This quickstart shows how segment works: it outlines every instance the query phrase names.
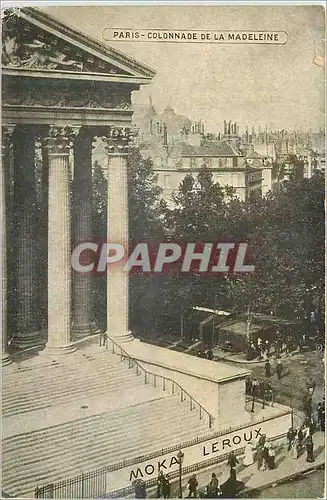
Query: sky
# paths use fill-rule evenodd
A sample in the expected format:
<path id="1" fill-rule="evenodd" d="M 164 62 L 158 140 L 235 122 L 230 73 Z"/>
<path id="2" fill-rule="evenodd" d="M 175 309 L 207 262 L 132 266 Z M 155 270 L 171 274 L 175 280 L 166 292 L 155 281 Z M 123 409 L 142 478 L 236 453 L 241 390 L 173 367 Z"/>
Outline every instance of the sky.
<path id="1" fill-rule="evenodd" d="M 311 128 L 315 130 L 325 126 L 324 115 L 325 73 L 323 68 L 313 63 L 314 55 L 322 55 L 324 44 L 324 9 L 318 6 L 152 6 L 51 6 L 44 8 L 47 12 L 75 28 L 133 57 L 154 69 L 156 73 L 151 84 L 143 86 L 141 90 L 133 93 L 133 102 L 136 109 L 147 104 L 150 94 L 156 109 L 160 112 L 169 104 L 176 112 L 205 122 L 207 131 L 218 132 L 222 130 L 223 119 L 236 121 L 242 130 L 246 126 L 259 125 L 271 128 Z M 108 42 L 103 40 L 103 29 L 115 27 L 128 28 L 132 30 L 162 28 L 173 29 L 285 31 L 289 34 L 286 45 L 232 45 L 144 42 L 126 41 Z"/>

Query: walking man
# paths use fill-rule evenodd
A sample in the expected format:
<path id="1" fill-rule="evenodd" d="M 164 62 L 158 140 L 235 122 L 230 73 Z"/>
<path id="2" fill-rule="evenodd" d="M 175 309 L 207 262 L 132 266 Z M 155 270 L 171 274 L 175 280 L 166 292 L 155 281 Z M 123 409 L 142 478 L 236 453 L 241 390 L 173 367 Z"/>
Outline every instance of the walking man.
<path id="1" fill-rule="evenodd" d="M 276 369 L 276 371 L 278 379 L 279 380 L 281 379 L 283 371 L 283 367 L 282 363 L 280 359 L 278 359 Z"/>
<path id="2" fill-rule="evenodd" d="M 197 496 L 197 492 L 198 482 L 194 473 L 189 480 L 188 482 L 189 488 L 189 498 L 193 498 L 192 497 L 196 498 Z"/>
<path id="3" fill-rule="evenodd" d="M 212 477 L 210 482 L 209 485 L 209 492 L 210 498 L 216 498 L 218 497 L 219 487 L 219 482 L 215 473 L 212 473 Z"/>
<path id="4" fill-rule="evenodd" d="M 265 374 L 267 378 L 271 377 L 271 365 L 268 359 L 265 364 Z"/>
<path id="5" fill-rule="evenodd" d="M 288 451 L 290 451 L 291 450 L 293 441 L 295 437 L 296 433 L 292 427 L 288 430 L 287 436 L 288 442 Z"/>
<path id="6" fill-rule="evenodd" d="M 317 419 L 320 430 L 323 431 L 325 430 L 325 412 L 321 402 L 319 402 L 317 408 Z"/>
<path id="7" fill-rule="evenodd" d="M 165 498 L 169 498 L 170 496 L 170 494 L 171 488 L 169 479 L 167 475 L 165 475 L 163 481 L 163 497 Z"/>
<path id="8" fill-rule="evenodd" d="M 306 459 L 307 462 L 314 462 L 314 449 L 312 437 L 311 435 L 307 437 L 306 444 L 306 450 L 307 454 Z"/>
<path id="9" fill-rule="evenodd" d="M 157 498 L 161 498 L 163 494 L 164 486 L 164 477 L 163 472 L 164 471 L 160 470 L 157 479 Z"/>

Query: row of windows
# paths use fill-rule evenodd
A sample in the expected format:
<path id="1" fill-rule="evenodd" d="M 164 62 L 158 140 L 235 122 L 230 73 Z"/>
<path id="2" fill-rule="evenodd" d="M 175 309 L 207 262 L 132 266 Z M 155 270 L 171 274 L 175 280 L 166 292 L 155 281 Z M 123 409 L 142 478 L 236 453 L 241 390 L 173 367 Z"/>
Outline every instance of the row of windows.
<path id="1" fill-rule="evenodd" d="M 237 157 L 233 157 L 231 163 L 230 158 L 220 158 L 205 157 L 201 158 L 190 158 L 189 161 L 189 167 L 191 168 L 195 168 L 199 166 L 205 165 L 210 168 L 214 166 L 222 168 L 228 166 L 232 165 L 233 167 L 237 167 L 238 163 L 238 159 Z M 186 162 L 185 161 L 184 166 L 186 166 Z"/>

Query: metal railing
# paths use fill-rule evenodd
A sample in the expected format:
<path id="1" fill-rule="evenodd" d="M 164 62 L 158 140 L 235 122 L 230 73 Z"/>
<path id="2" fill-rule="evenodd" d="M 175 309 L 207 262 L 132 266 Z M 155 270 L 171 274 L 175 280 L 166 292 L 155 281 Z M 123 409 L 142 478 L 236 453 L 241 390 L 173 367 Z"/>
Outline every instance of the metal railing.
<path id="1" fill-rule="evenodd" d="M 182 468 L 182 476 L 192 473 L 196 472 L 202 469 L 207 468 L 216 464 L 220 464 L 224 462 L 228 459 L 230 452 L 226 452 L 218 457 L 214 457 Z M 129 495 L 134 492 L 134 487 L 135 486 L 131 485 L 124 488 L 114 491 L 108 493 L 103 497 L 108 498 L 120 498 Z M 151 488 L 157 485 L 157 477 L 155 477 L 145 481 L 146 488 Z M 171 472 L 166 474 L 170 481 L 179 477 L 179 472 L 178 470 Z M 243 455 L 245 451 L 245 446 L 234 451 L 237 457 Z M 283 433 L 274 437 L 269 440 L 271 441 L 275 441 L 285 437 L 287 433 Z"/>
<path id="2" fill-rule="evenodd" d="M 209 428 L 212 428 L 214 420 L 213 416 L 192 396 L 178 383 L 170 378 L 165 376 L 152 373 L 145 369 L 136 359 L 132 357 L 118 344 L 112 338 L 108 337 L 108 341 L 110 341 L 112 345 L 112 353 L 120 355 L 122 361 L 127 360 L 129 369 L 136 368 L 136 376 L 144 376 L 144 384 L 151 384 L 155 387 L 161 387 L 163 391 L 171 391 L 171 394 L 179 394 L 181 403 L 188 400 L 190 407 L 190 412 L 198 408 L 200 421 L 204 415 L 207 416 L 208 420 Z"/>
<path id="3" fill-rule="evenodd" d="M 189 441 L 153 452 L 146 455 L 136 457 L 119 462 L 57 483 L 52 483 L 39 487 L 35 488 L 35 498 L 78 498 L 121 497 L 133 492 L 134 488 L 132 485 L 117 491 L 106 493 L 106 477 L 107 473 L 161 456 L 181 449 L 185 449 L 195 444 L 203 442 L 207 440 L 219 437 L 231 432 L 239 430 L 248 427 L 242 424 L 237 426 L 231 426 L 226 429 L 195 438 Z M 229 453 L 200 462 L 187 467 L 183 468 L 182 475 L 187 474 L 215 464 L 224 461 Z M 146 486 L 149 487 L 156 485 L 157 478 L 146 481 Z M 275 416 L 268 418 L 263 417 L 255 421 L 256 424 L 273 419 Z M 178 472 L 173 472 L 168 474 L 171 480 L 178 476 Z M 273 441 L 285 436 L 285 433 L 272 438 Z M 290 410 L 286 410 L 278 416 L 290 414 Z M 242 448 L 236 451 L 237 455 L 243 453 L 244 449 Z"/>
<path id="4" fill-rule="evenodd" d="M 105 496 L 107 487 L 106 482 L 106 471 L 103 469 L 98 470 L 82 474 L 78 476 L 55 483 L 51 483 L 40 487 L 35 487 L 35 498 L 92 498 Z"/>

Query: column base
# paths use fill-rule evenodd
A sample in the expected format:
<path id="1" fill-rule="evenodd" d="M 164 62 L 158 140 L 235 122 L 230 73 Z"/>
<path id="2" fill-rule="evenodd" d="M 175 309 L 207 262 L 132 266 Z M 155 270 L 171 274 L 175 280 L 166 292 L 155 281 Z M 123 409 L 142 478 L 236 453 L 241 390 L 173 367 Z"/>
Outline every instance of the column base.
<path id="1" fill-rule="evenodd" d="M 12 360 L 9 354 L 7 353 L 3 353 L 2 356 L 2 366 L 10 365 L 12 362 Z"/>
<path id="2" fill-rule="evenodd" d="M 99 328 L 96 323 L 97 322 L 92 322 L 83 325 L 79 325 L 73 326 L 72 331 L 73 338 L 77 340 L 86 337 L 93 335 L 99 334 L 101 330 Z"/>
<path id="3" fill-rule="evenodd" d="M 36 347 L 44 345 L 46 341 L 41 335 L 39 331 L 34 331 L 36 332 L 23 333 L 25 334 L 21 333 L 14 335 L 11 344 L 12 347 L 18 349 L 27 349 L 32 347 Z"/>
<path id="4" fill-rule="evenodd" d="M 133 341 L 136 338 L 132 335 L 134 334 L 130 331 L 129 330 L 126 334 L 120 335 L 108 335 L 108 338 L 111 339 L 119 344 Z"/>
<path id="5" fill-rule="evenodd" d="M 49 344 L 47 344 L 44 350 L 43 350 L 38 354 L 53 357 L 69 354 L 70 354 L 76 351 L 76 347 L 72 344 L 70 344 L 62 346 L 56 346 Z"/>

